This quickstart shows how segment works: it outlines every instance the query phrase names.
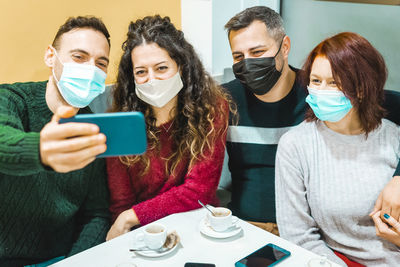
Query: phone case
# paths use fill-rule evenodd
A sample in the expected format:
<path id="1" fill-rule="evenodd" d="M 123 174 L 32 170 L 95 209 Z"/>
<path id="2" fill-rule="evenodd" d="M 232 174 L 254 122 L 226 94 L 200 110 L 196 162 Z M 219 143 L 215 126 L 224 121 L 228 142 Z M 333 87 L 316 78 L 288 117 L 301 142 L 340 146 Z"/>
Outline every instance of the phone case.
<path id="1" fill-rule="evenodd" d="M 274 266 L 281 262 L 290 256 L 291 254 L 290 252 L 274 244 L 270 243 L 269 243 L 264 246 L 248 255 L 235 263 L 235 267 L 260 266 L 264 267 L 269 266 Z M 247 260 L 252 259 L 255 257 L 259 259 L 262 259 L 259 264 L 253 262 L 252 264 L 248 265 Z M 264 260 L 270 262 L 268 263 L 260 263 Z"/>
<path id="2" fill-rule="evenodd" d="M 60 119 L 59 123 L 77 122 L 92 123 L 98 125 L 101 133 L 103 133 L 106 137 L 107 150 L 102 154 L 101 154 L 96 157 L 106 157 L 130 155 L 135 155 L 145 153 L 147 146 L 147 140 L 144 116 L 141 112 L 119 112 L 115 113 L 107 113 L 87 114 L 77 115 L 73 117 L 65 119 Z"/>

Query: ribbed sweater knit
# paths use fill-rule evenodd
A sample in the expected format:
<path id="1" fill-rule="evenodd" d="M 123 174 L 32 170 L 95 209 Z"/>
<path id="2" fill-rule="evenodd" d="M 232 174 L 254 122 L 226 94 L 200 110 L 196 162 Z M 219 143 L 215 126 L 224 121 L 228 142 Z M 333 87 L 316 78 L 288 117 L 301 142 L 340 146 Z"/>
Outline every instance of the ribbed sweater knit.
<path id="1" fill-rule="evenodd" d="M 159 127 L 160 132 L 159 137 L 160 149 L 148 150 L 146 153 L 150 161 L 149 171 L 142 176 L 140 174 L 144 171 L 144 166 L 139 162 L 128 167 L 122 163 L 119 158 L 111 158 L 107 159 L 108 180 L 110 190 L 111 198 L 110 210 L 114 221 L 121 212 L 132 208 L 135 212 L 142 226 L 173 213 L 189 211 L 201 207 L 198 203 L 198 199 L 205 203 L 209 203 L 215 205 L 219 204 L 216 193 L 223 166 L 226 135 L 226 131 L 216 138 L 211 150 L 207 149 L 204 152 L 204 158 L 197 161 L 189 171 L 189 157 L 187 156 L 180 161 L 176 169 L 174 176 L 166 172 L 165 168 L 166 160 L 176 148 L 173 144 L 171 126 L 172 121 L 165 123 Z M 217 130 L 225 126 L 227 122 L 215 120 L 214 126 Z"/>
<path id="2" fill-rule="evenodd" d="M 277 220 L 280 236 L 320 255 L 325 254 L 333 261 L 344 264 L 331 250 L 338 251 L 352 260 L 368 266 L 400 266 L 400 252 L 398 247 L 391 243 L 376 236 L 374 221 L 369 215 L 380 192 L 389 181 L 398 164 L 400 151 L 400 128 L 391 122 L 384 120 L 379 128 L 368 134 L 368 139 L 363 135 L 346 135 L 340 134 L 328 128 L 324 123 L 320 121 L 301 124 L 282 136 L 278 148 L 276 159 L 276 196 Z"/>
<path id="3" fill-rule="evenodd" d="M 0 84 L 0 213 L 0 266 L 19 266 L 41 262 L 60 256 L 68 256 L 89 248 L 105 240 L 105 236 L 109 228 L 108 195 L 105 164 L 104 160 L 97 160 L 83 169 L 66 173 L 58 173 L 42 165 L 40 160 L 39 143 L 39 131 L 50 121 L 53 114 L 49 109 L 45 101 L 46 82 Z M 79 113 L 86 113 L 90 110 L 82 109 Z"/>
<path id="4" fill-rule="evenodd" d="M 236 103 L 239 115 L 239 120 L 238 124 L 231 120 L 227 137 L 227 150 L 229 158 L 229 168 L 232 179 L 232 195 L 229 207 L 235 215 L 243 219 L 260 222 L 276 222 L 275 213 L 275 158 L 277 145 L 281 136 L 292 127 L 302 122 L 307 106 L 305 101 L 306 91 L 296 80 L 287 96 L 277 102 L 269 103 L 261 101 L 251 92 L 243 87 L 239 80 L 236 79 L 222 86 L 228 89 Z M 293 68 L 296 74 L 298 70 Z"/>

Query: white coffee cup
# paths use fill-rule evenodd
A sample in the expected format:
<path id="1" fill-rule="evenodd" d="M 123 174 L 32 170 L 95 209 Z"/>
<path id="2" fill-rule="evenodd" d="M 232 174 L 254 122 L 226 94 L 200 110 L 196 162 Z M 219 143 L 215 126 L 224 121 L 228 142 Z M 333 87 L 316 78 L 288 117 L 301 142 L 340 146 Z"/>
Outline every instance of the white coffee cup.
<path id="1" fill-rule="evenodd" d="M 213 213 L 212 215 L 209 211 L 207 214 L 208 221 L 210 225 L 210 226 L 214 231 L 221 232 L 225 231 L 229 228 L 233 226 L 238 222 L 238 218 L 236 216 L 232 216 L 232 212 L 228 209 L 223 207 L 217 207 L 212 209 Z"/>
<path id="2" fill-rule="evenodd" d="M 142 232 L 138 234 L 137 235 L 136 237 L 137 241 L 141 241 L 150 249 L 157 250 L 155 249 L 160 249 L 164 244 L 166 240 L 167 234 L 167 230 L 165 226 L 161 224 L 157 223 L 153 223 L 148 225 L 144 226 Z"/>

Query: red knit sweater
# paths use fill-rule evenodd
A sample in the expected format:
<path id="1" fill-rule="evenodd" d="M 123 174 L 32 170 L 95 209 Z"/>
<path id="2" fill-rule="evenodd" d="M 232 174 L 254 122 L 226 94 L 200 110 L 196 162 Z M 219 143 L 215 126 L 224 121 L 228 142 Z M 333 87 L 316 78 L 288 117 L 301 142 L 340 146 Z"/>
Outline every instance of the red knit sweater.
<path id="1" fill-rule="evenodd" d="M 142 164 L 138 163 L 128 167 L 120 162 L 120 158 L 107 158 L 108 181 L 110 192 L 110 210 L 114 221 L 120 213 L 130 208 L 134 210 L 141 224 L 144 225 L 174 213 L 189 211 L 200 207 L 197 201 L 200 200 L 204 203 L 218 204 L 216 193 L 223 165 L 226 135 L 226 131 L 216 139 L 213 152 L 209 151 L 205 151 L 205 159 L 196 163 L 188 173 L 189 158 L 185 158 L 178 165 L 176 171 L 177 175 L 176 178 L 170 176 L 166 177 L 165 170 L 165 159 L 170 155 L 173 148 L 173 144 L 171 136 L 171 131 L 167 131 L 171 125 L 171 122 L 167 122 L 159 128 L 161 132 L 160 137 L 161 149 L 159 153 L 155 151 L 148 151 L 146 152 L 150 159 L 150 167 L 148 173 L 141 177 L 137 176 L 143 169 Z M 219 122 L 215 124 L 215 128 L 225 127 L 225 122 Z"/>

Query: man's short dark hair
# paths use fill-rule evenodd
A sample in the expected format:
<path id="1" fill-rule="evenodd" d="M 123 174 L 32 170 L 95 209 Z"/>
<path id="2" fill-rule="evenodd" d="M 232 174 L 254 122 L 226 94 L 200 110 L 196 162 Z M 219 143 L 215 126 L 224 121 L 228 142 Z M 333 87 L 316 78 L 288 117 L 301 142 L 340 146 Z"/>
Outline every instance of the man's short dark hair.
<path id="1" fill-rule="evenodd" d="M 62 25 L 60 27 L 53 41 L 52 46 L 56 48 L 58 48 L 59 44 L 59 40 L 60 38 L 63 34 L 75 29 L 86 28 L 92 29 L 101 32 L 106 38 L 109 45 L 110 47 L 110 35 L 105 25 L 100 18 L 95 17 L 91 16 L 80 16 L 76 17 L 72 17 L 68 18 L 66 22 Z"/>
<path id="2" fill-rule="evenodd" d="M 236 31 L 247 27 L 256 20 L 263 22 L 266 25 L 269 35 L 276 40 L 274 41 L 280 42 L 286 34 L 283 26 L 283 22 L 281 16 L 273 10 L 265 6 L 255 6 L 246 9 L 237 14 L 233 17 L 226 23 L 225 28 L 228 32 L 228 38 L 231 31 Z"/>

